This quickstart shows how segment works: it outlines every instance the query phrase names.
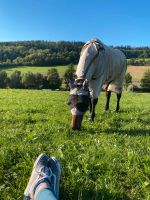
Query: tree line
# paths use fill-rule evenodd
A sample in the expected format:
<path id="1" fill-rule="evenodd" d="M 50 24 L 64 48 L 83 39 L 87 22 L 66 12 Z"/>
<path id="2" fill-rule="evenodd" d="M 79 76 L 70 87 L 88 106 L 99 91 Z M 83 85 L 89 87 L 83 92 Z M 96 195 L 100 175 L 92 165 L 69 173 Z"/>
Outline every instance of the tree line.
<path id="1" fill-rule="evenodd" d="M 64 90 L 65 89 L 69 90 L 69 82 L 75 81 L 74 80 L 74 78 L 75 70 L 73 65 L 69 65 L 65 72 L 63 77 L 61 79 L 57 70 L 58 69 L 53 68 L 49 69 L 47 73 L 45 74 L 28 72 L 23 74 L 22 75 L 20 71 L 17 71 L 17 70 L 10 74 L 10 76 L 9 77 L 5 70 L 0 71 L 0 88 L 6 88 L 25 89 L 50 89 L 55 90 L 60 88 Z M 140 88 L 132 84 L 132 77 L 130 73 L 126 73 L 124 81 L 124 86 L 126 90 L 142 91 L 149 92 L 150 92 L 150 69 L 149 69 L 147 70 L 146 70 L 140 82 Z M 63 87 L 62 85 L 63 82 Z"/>
<path id="2" fill-rule="evenodd" d="M 6 42 L 0 43 L 0 66 L 2 67 L 15 66 L 26 66 L 24 65 L 31 66 L 48 66 L 63 65 L 67 65 L 71 63 L 77 63 L 79 58 L 80 51 L 84 43 L 80 42 L 62 42 L 64 41 L 58 42 L 37 41 L 25 41 L 23 42 Z"/>
<path id="3" fill-rule="evenodd" d="M 67 65 L 71 63 L 76 64 L 78 63 L 79 58 L 81 49 L 84 44 L 83 42 L 77 42 L 61 41 L 57 42 L 47 41 L 20 41 L 16 42 L 0 42 L 0 68 L 2 68 L 14 66 L 48 66 Z M 141 65 L 142 62 L 145 65 L 150 63 L 150 48 L 148 47 L 133 47 L 135 48 L 128 46 L 117 46 L 114 48 L 118 48 L 124 52 L 128 60 L 129 64 L 137 65 Z"/>
<path id="4" fill-rule="evenodd" d="M 73 64 L 69 65 L 65 72 L 63 77 L 60 77 L 57 69 L 53 68 L 50 68 L 45 74 L 39 73 L 31 73 L 33 72 L 21 73 L 20 71 L 16 70 L 10 74 L 3 70 L 0 71 L 0 88 L 5 88 L 24 89 L 51 89 L 53 90 L 60 89 L 63 82 L 63 90 L 66 89 L 68 90 L 69 88 L 69 82 L 74 80 L 74 76 L 75 70 Z"/>
<path id="5" fill-rule="evenodd" d="M 23 74 L 19 71 L 14 71 L 9 77 L 6 71 L 0 71 L 0 88 L 5 88 L 24 89 L 50 89 L 54 90 L 55 89 L 59 89 L 62 83 L 62 79 L 60 78 L 57 70 L 53 68 L 49 70 L 48 71 L 45 75 L 44 75 L 40 73 L 36 73 L 28 72 Z"/>

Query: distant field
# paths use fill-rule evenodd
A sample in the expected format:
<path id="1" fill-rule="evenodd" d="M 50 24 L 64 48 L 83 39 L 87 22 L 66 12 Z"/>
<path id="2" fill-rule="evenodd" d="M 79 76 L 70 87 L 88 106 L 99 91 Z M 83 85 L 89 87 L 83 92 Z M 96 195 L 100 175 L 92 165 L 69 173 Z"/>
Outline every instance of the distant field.
<path id="1" fill-rule="evenodd" d="M 38 73 L 43 73 L 43 74 L 47 72 L 48 70 L 52 68 L 56 68 L 59 72 L 60 76 L 63 76 L 64 73 L 67 67 L 68 66 L 53 66 L 55 67 L 51 66 L 45 66 L 47 67 L 39 66 L 23 66 L 19 67 L 9 68 L 6 70 L 8 73 L 14 72 L 12 71 L 18 70 L 22 72 L 23 73 L 30 72 L 28 71 L 35 73 L 40 72 Z"/>
<path id="2" fill-rule="evenodd" d="M 9 73 L 13 72 L 14 70 L 18 70 L 22 72 L 22 73 L 26 73 L 26 72 L 30 71 L 34 73 L 39 72 L 39 73 L 43 73 L 43 74 L 47 72 L 48 70 L 52 68 L 56 68 L 58 71 L 61 77 L 64 75 L 65 71 L 67 68 L 67 66 L 54 66 L 56 67 L 50 66 L 43 67 L 41 66 L 24 66 L 20 67 L 8 68 L 6 71 Z M 150 70 L 150 66 L 128 66 L 127 71 L 128 72 L 132 75 L 133 79 L 133 81 L 139 81 L 142 77 L 144 73 L 149 67 Z"/>
<path id="3" fill-rule="evenodd" d="M 150 69 L 150 66 L 128 66 L 127 71 L 128 72 L 130 73 L 133 79 L 133 81 L 139 81 L 143 76 L 144 72 L 148 69 Z"/>

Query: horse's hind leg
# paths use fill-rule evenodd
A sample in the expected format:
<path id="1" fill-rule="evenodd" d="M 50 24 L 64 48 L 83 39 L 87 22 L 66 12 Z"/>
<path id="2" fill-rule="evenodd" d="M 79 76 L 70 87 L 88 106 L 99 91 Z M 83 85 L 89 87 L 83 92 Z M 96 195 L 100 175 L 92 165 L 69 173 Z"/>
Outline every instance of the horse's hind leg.
<path id="1" fill-rule="evenodd" d="M 120 101 L 122 94 L 123 93 L 119 93 L 118 95 L 117 93 L 117 101 L 116 112 L 119 112 L 120 106 Z"/>
<path id="2" fill-rule="evenodd" d="M 105 111 L 108 111 L 109 109 L 109 104 L 111 95 L 111 91 L 107 91 L 106 89 L 106 100 Z"/>

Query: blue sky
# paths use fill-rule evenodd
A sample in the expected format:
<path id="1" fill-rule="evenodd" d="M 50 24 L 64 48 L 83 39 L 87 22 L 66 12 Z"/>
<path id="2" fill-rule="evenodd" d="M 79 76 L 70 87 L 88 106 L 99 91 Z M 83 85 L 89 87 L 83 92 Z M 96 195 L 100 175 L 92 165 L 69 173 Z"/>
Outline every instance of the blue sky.
<path id="1" fill-rule="evenodd" d="M 143 46 L 150 46 L 150 0 L 73 0 L 4 0 L 0 0 L 0 41 L 40 40 L 57 41 L 63 40 L 68 41 L 81 41 L 85 42 L 94 37 L 98 38 L 108 45 L 120 45 Z"/>

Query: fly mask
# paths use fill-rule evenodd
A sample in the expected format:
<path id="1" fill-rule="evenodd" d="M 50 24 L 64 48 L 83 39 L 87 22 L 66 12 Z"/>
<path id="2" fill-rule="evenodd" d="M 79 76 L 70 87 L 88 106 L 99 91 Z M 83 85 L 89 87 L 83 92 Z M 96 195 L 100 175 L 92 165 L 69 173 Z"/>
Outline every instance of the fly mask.
<path id="1" fill-rule="evenodd" d="M 81 127 L 81 123 L 82 123 L 83 116 L 88 109 L 90 101 L 90 97 L 88 88 L 85 84 L 86 80 L 85 82 L 81 84 L 79 80 L 77 80 L 72 88 L 71 88 L 68 101 L 68 105 L 70 106 L 72 117 L 72 122 L 71 124 L 73 129 L 78 129 L 78 131 Z"/>

